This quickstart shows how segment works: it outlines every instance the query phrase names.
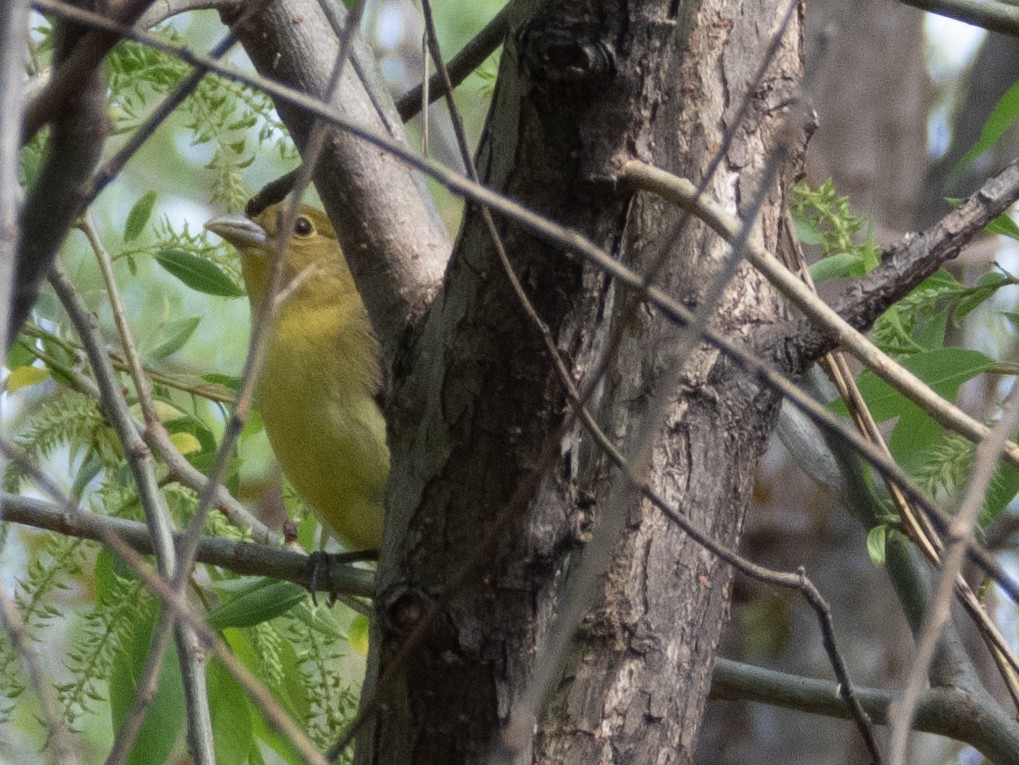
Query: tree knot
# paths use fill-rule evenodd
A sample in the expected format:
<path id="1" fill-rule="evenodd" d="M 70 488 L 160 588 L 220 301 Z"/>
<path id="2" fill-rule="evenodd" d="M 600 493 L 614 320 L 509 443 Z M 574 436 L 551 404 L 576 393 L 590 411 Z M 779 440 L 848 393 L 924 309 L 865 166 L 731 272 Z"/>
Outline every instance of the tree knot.
<path id="1" fill-rule="evenodd" d="M 616 74 L 615 55 L 612 47 L 601 37 L 598 26 L 588 22 L 572 23 L 552 22 L 539 16 L 522 29 L 518 39 L 522 57 L 535 79 L 550 86 L 569 86 L 572 90 L 579 86 L 588 90 L 603 87 Z"/>

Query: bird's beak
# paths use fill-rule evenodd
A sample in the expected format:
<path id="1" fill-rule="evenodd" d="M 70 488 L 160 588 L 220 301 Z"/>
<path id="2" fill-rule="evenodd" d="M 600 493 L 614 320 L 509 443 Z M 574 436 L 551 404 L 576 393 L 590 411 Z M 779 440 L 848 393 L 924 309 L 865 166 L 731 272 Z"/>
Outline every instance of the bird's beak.
<path id="1" fill-rule="evenodd" d="M 238 249 L 264 249 L 268 242 L 268 234 L 260 225 L 241 215 L 226 215 L 209 220 L 204 225 L 206 229 L 217 235 Z"/>

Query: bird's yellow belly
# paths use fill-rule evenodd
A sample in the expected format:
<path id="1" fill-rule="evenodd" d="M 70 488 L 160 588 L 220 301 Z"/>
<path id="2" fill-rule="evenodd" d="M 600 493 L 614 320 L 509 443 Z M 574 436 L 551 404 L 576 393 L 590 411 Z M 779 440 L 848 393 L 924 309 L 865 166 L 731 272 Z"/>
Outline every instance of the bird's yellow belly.
<path id="1" fill-rule="evenodd" d="M 283 471 L 296 490 L 315 510 L 329 531 L 350 549 L 372 549 L 380 546 L 383 498 L 389 467 L 389 454 L 385 442 L 385 423 L 372 395 L 341 369 L 306 369 L 309 358 L 313 364 L 323 356 L 296 351 L 292 345 L 284 349 L 272 342 L 258 391 L 260 408 L 270 442 Z"/>

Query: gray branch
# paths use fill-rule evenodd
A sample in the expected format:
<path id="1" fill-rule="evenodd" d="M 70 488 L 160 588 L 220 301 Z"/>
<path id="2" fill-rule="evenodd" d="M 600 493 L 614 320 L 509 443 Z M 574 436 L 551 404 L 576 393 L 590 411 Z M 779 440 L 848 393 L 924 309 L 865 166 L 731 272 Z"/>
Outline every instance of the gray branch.
<path id="1" fill-rule="evenodd" d="M 144 524 L 119 518 L 102 516 L 83 511 L 69 512 L 49 502 L 1 492 L 0 501 L 4 509 L 3 520 L 84 539 L 102 541 L 110 534 L 116 534 L 139 553 L 148 555 L 153 553 L 152 539 Z M 203 537 L 198 546 L 197 561 L 226 569 L 240 575 L 260 575 L 289 581 L 308 588 L 312 586 L 312 566 L 308 555 L 280 548 L 247 542 L 238 542 L 216 537 Z M 341 559 L 330 561 L 318 579 L 318 585 L 328 583 L 331 592 L 360 597 L 371 597 L 374 591 L 372 571 L 345 564 Z M 179 543 L 183 535 L 175 534 L 175 540 Z"/>
<path id="2" fill-rule="evenodd" d="M 998 763 L 1019 762 L 1019 724 L 1007 717 L 997 705 L 977 702 L 965 691 L 942 689 L 929 689 L 921 695 L 914 724 L 916 730 L 933 733 L 962 741 L 972 746 L 992 761 Z M 717 699 L 753 701 L 809 713 L 844 719 L 848 718 L 848 713 L 838 694 L 837 683 L 801 677 L 718 658 L 712 678 L 711 697 Z M 887 724 L 889 706 L 898 697 L 895 691 L 857 688 L 856 693 L 864 708 L 876 723 Z"/>
<path id="3" fill-rule="evenodd" d="M 919 8 L 926 11 L 962 21 L 975 26 L 1019 37 L 1019 8 L 1012 4 L 995 0 L 900 0 L 903 4 Z"/>

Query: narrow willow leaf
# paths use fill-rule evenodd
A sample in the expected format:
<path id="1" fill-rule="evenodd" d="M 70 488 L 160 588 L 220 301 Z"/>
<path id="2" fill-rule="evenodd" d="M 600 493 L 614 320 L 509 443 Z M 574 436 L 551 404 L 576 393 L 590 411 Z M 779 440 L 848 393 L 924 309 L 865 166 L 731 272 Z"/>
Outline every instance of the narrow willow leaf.
<path id="1" fill-rule="evenodd" d="M 975 144 L 952 170 L 947 185 L 952 188 L 973 161 L 996 144 L 1001 137 L 1011 126 L 1019 116 L 1019 83 L 1016 83 L 1002 96 L 985 122 L 979 138 Z"/>
<path id="2" fill-rule="evenodd" d="M 202 445 L 198 439 L 193 434 L 186 432 L 178 432 L 170 435 L 170 441 L 182 455 L 187 455 L 191 453 L 201 451 Z"/>
<path id="3" fill-rule="evenodd" d="M 819 283 L 834 278 L 849 276 L 863 276 L 866 269 L 866 263 L 862 257 L 852 253 L 839 253 L 820 260 L 810 266 L 810 273 L 813 280 Z"/>
<path id="4" fill-rule="evenodd" d="M 9 351 L 5 366 L 10 370 L 14 370 L 19 367 L 32 365 L 36 357 L 30 348 L 32 340 L 24 340 L 14 344 Z"/>
<path id="5" fill-rule="evenodd" d="M 196 316 L 178 320 L 169 323 L 163 328 L 170 336 L 145 355 L 154 360 L 163 360 L 175 353 L 183 347 L 191 337 L 201 322 L 201 317 Z"/>
<path id="6" fill-rule="evenodd" d="M 148 191 L 139 198 L 132 207 L 126 220 L 123 238 L 125 242 L 130 242 L 137 238 L 142 232 L 150 219 L 157 197 L 156 191 Z"/>
<path id="7" fill-rule="evenodd" d="M 997 519 L 1014 499 L 1019 491 L 1019 470 L 1004 463 L 1000 463 L 997 467 L 984 502 L 980 519 L 980 528 L 985 528 Z"/>
<path id="8" fill-rule="evenodd" d="M 190 288 L 205 294 L 226 297 L 238 297 L 244 294 L 240 288 L 214 264 L 188 252 L 176 249 L 167 249 L 156 254 L 155 259 L 163 268 Z"/>
<path id="9" fill-rule="evenodd" d="M 876 566 L 883 566 L 886 558 L 886 545 L 888 528 L 885 524 L 881 524 L 874 527 L 868 532 L 866 544 L 868 555 L 872 563 Z"/>
<path id="10" fill-rule="evenodd" d="M 218 630 L 228 627 L 249 627 L 282 615 L 301 602 L 307 597 L 307 590 L 291 582 L 267 580 L 265 585 L 231 600 L 208 614 L 207 619 L 209 625 Z"/>
<path id="11" fill-rule="evenodd" d="M 254 735 L 253 712 L 249 698 L 243 688 L 218 660 L 209 661 L 207 676 L 208 689 L 214 735 L 216 765 L 245 765 L 254 743 Z"/>
<path id="12" fill-rule="evenodd" d="M 70 492 L 72 498 L 80 500 L 86 487 L 100 472 L 103 468 L 103 462 L 94 454 L 83 462 L 76 474 Z"/>
<path id="13" fill-rule="evenodd" d="M 801 243 L 808 245 L 820 245 L 824 244 L 824 238 L 817 230 L 813 223 L 804 216 L 794 215 L 793 219 L 797 237 Z"/>
<path id="14" fill-rule="evenodd" d="M 1002 235 L 1015 240 L 1019 241 L 1019 226 L 1009 214 L 1003 214 L 998 216 L 985 226 L 985 231 L 992 234 Z"/>
<path id="15" fill-rule="evenodd" d="M 953 400 L 961 384 L 993 366 L 993 359 L 978 351 L 952 347 L 919 352 L 899 362 L 944 398 Z M 901 393 L 868 370 L 858 376 L 858 385 L 875 419 L 880 422 L 902 414 L 909 400 Z"/>
<path id="16" fill-rule="evenodd" d="M 126 761 L 130 765 L 141 765 L 166 762 L 175 747 L 185 719 L 185 706 L 182 680 L 177 664 L 176 651 L 171 641 L 162 666 L 155 697 L 150 700 L 144 722 L 129 756 Z M 126 655 L 116 662 L 109 683 L 110 702 L 114 729 L 119 731 L 132 706 L 137 690 L 137 680 L 142 674 L 146 665 L 151 633 L 154 625 L 151 621 L 137 626 L 134 640 L 126 649 Z"/>
<path id="17" fill-rule="evenodd" d="M 369 629 L 369 621 L 367 617 L 362 614 L 358 614 L 351 623 L 348 633 L 348 640 L 351 647 L 354 651 L 363 656 L 367 656 L 368 651 Z"/>

